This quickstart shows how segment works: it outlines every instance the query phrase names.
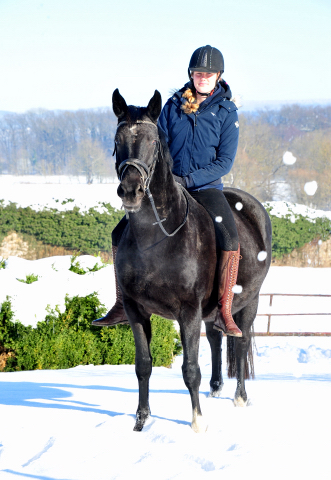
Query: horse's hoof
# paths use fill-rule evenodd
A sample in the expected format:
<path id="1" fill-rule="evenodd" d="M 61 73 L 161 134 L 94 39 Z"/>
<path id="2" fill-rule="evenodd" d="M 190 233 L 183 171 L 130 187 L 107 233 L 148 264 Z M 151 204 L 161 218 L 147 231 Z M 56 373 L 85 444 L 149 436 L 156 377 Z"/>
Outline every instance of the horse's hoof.
<path id="1" fill-rule="evenodd" d="M 207 431 L 208 427 L 208 426 L 203 417 L 202 416 L 198 416 L 192 423 L 191 426 L 192 430 L 196 433 L 204 433 Z"/>
<path id="2" fill-rule="evenodd" d="M 196 433 L 205 433 L 207 430 L 208 426 L 204 419 L 202 415 L 199 414 L 195 411 L 193 411 L 193 417 L 191 425 L 192 430 Z"/>
<path id="3" fill-rule="evenodd" d="M 136 423 L 133 429 L 133 431 L 137 431 L 138 432 L 142 431 L 145 422 L 140 422 L 136 421 Z"/>
<path id="4" fill-rule="evenodd" d="M 208 398 L 219 397 L 221 396 L 222 387 L 221 387 L 217 389 L 211 389 L 209 394 L 208 397 Z"/>
<path id="5" fill-rule="evenodd" d="M 248 402 L 247 398 L 245 401 L 242 397 L 237 397 L 235 398 L 234 399 L 234 406 L 237 407 L 246 407 Z"/>
<path id="6" fill-rule="evenodd" d="M 137 412 L 136 417 L 136 421 L 133 431 L 138 431 L 138 432 L 142 431 L 143 427 L 144 427 L 147 420 L 149 419 L 150 415 L 150 411 L 146 413 L 143 413 Z"/>

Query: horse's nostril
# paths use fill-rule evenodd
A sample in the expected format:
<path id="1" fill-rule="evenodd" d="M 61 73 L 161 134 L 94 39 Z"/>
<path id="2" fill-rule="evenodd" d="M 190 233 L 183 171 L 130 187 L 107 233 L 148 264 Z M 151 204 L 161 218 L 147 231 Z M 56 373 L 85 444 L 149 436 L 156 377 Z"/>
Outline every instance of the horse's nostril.
<path id="1" fill-rule="evenodd" d="M 121 184 L 118 186 L 117 193 L 120 198 L 123 198 L 125 193 L 123 188 Z"/>

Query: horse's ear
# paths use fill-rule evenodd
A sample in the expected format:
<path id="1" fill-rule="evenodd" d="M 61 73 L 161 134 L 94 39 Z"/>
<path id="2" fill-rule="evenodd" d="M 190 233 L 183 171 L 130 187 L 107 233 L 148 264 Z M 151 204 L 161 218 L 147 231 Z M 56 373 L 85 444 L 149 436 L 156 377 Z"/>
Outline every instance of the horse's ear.
<path id="1" fill-rule="evenodd" d="M 160 92 L 156 89 L 152 98 L 151 98 L 147 107 L 147 111 L 152 120 L 155 121 L 157 120 L 161 112 L 162 101 Z"/>
<path id="2" fill-rule="evenodd" d="M 113 109 L 115 115 L 119 118 L 121 118 L 125 116 L 128 110 L 128 107 L 124 99 L 120 94 L 118 89 L 116 89 L 113 93 L 112 97 Z"/>

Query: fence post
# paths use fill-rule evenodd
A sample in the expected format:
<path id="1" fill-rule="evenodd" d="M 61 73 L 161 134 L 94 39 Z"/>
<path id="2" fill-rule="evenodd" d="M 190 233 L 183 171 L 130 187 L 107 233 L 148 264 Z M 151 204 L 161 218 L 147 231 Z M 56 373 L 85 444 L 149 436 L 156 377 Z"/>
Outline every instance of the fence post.
<path id="1" fill-rule="evenodd" d="M 271 315 L 269 312 L 268 317 L 267 334 L 268 336 L 270 333 L 270 329 L 271 319 Z M 272 307 L 273 298 L 273 294 L 270 294 L 269 308 L 270 307 Z"/>

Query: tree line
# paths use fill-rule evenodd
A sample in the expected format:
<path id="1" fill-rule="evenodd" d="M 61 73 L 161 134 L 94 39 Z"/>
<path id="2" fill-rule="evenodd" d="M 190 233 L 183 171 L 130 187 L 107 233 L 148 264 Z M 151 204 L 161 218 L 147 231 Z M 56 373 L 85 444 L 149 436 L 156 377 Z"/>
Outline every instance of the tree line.
<path id="1" fill-rule="evenodd" d="M 10 113 L 3 115 L 0 119 L 0 173 L 7 173 L 19 175 L 31 174 L 48 175 L 82 175 L 86 177 L 87 183 L 92 183 L 94 178 L 116 176 L 112 156 L 113 142 L 117 121 L 115 116 L 109 108 L 101 109 L 70 111 L 55 111 L 41 110 L 31 111 L 21 114 Z"/>
<path id="2" fill-rule="evenodd" d="M 255 196 L 261 201 L 267 201 L 275 199 L 304 204 L 313 208 L 331 210 L 331 199 L 329 188 L 331 181 L 331 106 L 311 106 L 289 105 L 277 110 L 266 110 L 253 113 L 244 113 L 239 115 L 240 131 L 239 145 L 233 169 L 225 178 L 226 184 L 243 189 Z M 305 188 L 306 182 L 316 181 L 318 186 L 315 195 L 307 195 Z M 291 152 L 296 161 L 292 164 L 286 164 L 283 160 L 284 152 Z"/>
<path id="3" fill-rule="evenodd" d="M 276 110 L 265 110 L 249 113 L 239 111 L 240 135 L 238 150 L 233 169 L 225 178 L 225 184 L 243 189 L 255 196 L 261 201 L 276 199 L 302 203 L 312 207 L 331 210 L 331 197 L 328 190 L 331 180 L 331 106 L 312 106 L 290 105 Z M 56 174 L 77 175 L 84 175 L 88 183 L 108 177 L 115 177 L 114 157 L 112 157 L 117 119 L 109 108 L 100 109 L 69 111 L 49 111 L 43 110 L 31 111 L 21 114 L 8 113 L 0 117 L 0 173 L 52 175 Z M 305 192 L 305 183 L 315 180 L 318 186 L 315 194 L 311 196 Z M 296 158 L 295 163 L 285 164 L 282 157 L 287 150 Z"/>

